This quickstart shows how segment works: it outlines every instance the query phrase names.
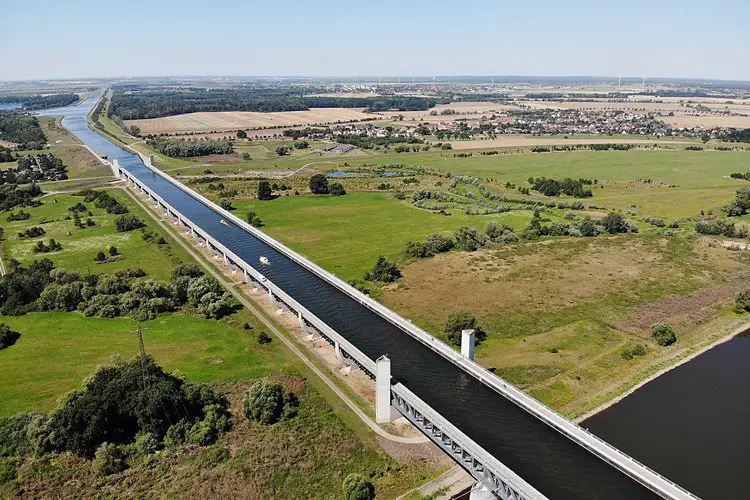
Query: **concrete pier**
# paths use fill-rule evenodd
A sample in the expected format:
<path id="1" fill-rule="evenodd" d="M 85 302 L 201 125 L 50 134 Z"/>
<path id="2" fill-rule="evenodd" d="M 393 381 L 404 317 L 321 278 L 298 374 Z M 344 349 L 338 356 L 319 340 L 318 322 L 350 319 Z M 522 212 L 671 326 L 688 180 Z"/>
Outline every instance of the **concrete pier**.
<path id="1" fill-rule="evenodd" d="M 466 329 L 462 330 L 461 341 L 461 354 L 465 357 L 471 360 L 474 360 L 475 340 L 475 329 Z"/>
<path id="2" fill-rule="evenodd" d="M 391 422 L 391 361 L 385 354 L 376 360 L 376 423 L 386 423 Z"/>

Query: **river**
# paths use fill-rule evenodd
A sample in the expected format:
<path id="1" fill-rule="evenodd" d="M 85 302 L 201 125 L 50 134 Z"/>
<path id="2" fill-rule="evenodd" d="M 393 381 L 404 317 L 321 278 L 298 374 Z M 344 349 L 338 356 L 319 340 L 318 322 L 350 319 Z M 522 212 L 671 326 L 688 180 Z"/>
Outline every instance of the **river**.
<path id="1" fill-rule="evenodd" d="M 167 201 L 248 263 L 255 263 L 261 255 L 268 257 L 273 264 L 263 270 L 266 276 L 373 359 L 385 353 L 391 357 L 393 376 L 532 485 L 552 499 L 623 499 L 654 498 L 650 492 L 486 386 L 468 375 L 385 320 L 235 225 L 222 223 L 220 215 L 147 169 L 137 156 L 124 151 L 89 128 L 86 118 L 98 95 L 76 106 L 41 112 L 46 115 L 64 115 L 63 125 L 95 151 L 105 153 L 158 193 Z M 717 393 L 741 395 L 740 387 L 750 379 L 747 366 L 742 372 L 740 359 L 748 359 L 737 346 L 750 344 L 744 336 L 722 345 L 659 378 L 620 403 L 587 420 L 583 425 L 646 464 L 705 498 L 744 498 L 750 490 L 748 468 L 740 466 L 739 453 L 724 457 L 724 449 L 738 450 L 750 443 L 747 433 L 737 422 L 743 419 L 748 423 L 747 402 L 740 404 L 726 396 L 717 407 Z M 721 370 L 730 370 L 719 380 L 709 377 L 710 383 L 701 381 L 701 374 L 715 377 Z M 728 357 L 738 361 L 730 364 Z"/>

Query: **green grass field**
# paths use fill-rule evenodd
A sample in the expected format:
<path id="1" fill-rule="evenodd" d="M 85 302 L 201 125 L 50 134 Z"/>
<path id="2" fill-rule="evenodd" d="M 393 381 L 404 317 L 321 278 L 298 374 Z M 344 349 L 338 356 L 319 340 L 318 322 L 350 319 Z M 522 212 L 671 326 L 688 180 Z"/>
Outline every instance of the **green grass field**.
<path id="1" fill-rule="evenodd" d="M 84 316 L 77 312 L 67 313 L 49 312 L 45 313 L 32 313 L 19 317 L 0 317 L 0 321 L 22 334 L 16 344 L 0 352 L 0 417 L 24 411 L 48 411 L 54 407 L 58 398 L 74 388 L 99 365 L 115 354 L 128 359 L 138 354 L 138 338 L 133 332 L 138 326 L 136 322 L 128 318 L 109 319 Z M 277 342 L 260 346 L 256 340 L 256 332 L 262 327 L 248 314 L 243 314 L 241 319 L 255 325 L 254 330 L 247 332 L 238 327 L 240 317 L 234 317 L 228 322 L 219 322 L 181 314 L 168 314 L 143 324 L 146 349 L 162 367 L 170 371 L 177 370 L 191 381 L 210 382 L 239 381 L 286 372 L 290 366 Z"/>
<path id="2" fill-rule="evenodd" d="M 408 200 L 400 201 L 395 199 L 393 193 L 352 193 L 342 197 L 318 196 L 313 195 L 281 197 L 271 201 L 258 201 L 236 202 L 235 214 L 243 218 L 248 210 L 255 211 L 266 225 L 261 229 L 345 279 L 361 278 L 364 271 L 372 266 L 380 254 L 392 259 L 398 259 L 408 240 L 418 241 L 435 232 L 451 232 L 462 226 L 473 226 L 482 232 L 489 221 L 507 224 L 518 231 L 522 230 L 533 214 L 528 210 L 519 210 L 505 213 L 482 216 L 468 216 L 457 210 L 447 216 L 416 208 Z"/>
<path id="3" fill-rule="evenodd" d="M 56 266 L 79 272 L 111 273 L 119 269 L 131 267 L 141 267 L 153 278 L 168 280 L 172 265 L 180 259 L 186 259 L 187 255 L 182 248 L 174 244 L 161 246 L 143 240 L 141 230 L 119 233 L 115 232 L 114 221 L 117 216 L 95 207 L 93 203 L 84 203 L 93 214 L 91 218 L 96 222 L 96 226 L 83 229 L 76 228 L 73 221 L 65 219 L 73 214 L 67 209 L 79 202 L 83 202 L 83 197 L 64 194 L 42 197 L 43 206 L 23 209 L 32 216 L 28 220 L 8 222 L 6 214 L 0 215 L 0 226 L 5 232 L 2 259 L 7 263 L 11 258 L 26 263 L 45 257 L 53 261 Z M 134 214 L 147 224 L 148 229 L 160 235 L 164 234 L 143 210 L 122 191 L 114 189 L 108 191 Z M 123 260 L 98 264 L 93 261 L 99 251 L 106 252 L 113 244 L 124 256 Z M 62 251 L 41 254 L 32 252 L 38 240 L 48 242 L 51 237 L 63 245 Z M 23 240 L 18 237 L 18 233 L 34 226 L 42 227 L 47 233 L 39 238 Z M 87 215 L 83 214 L 81 219 L 86 220 Z"/>

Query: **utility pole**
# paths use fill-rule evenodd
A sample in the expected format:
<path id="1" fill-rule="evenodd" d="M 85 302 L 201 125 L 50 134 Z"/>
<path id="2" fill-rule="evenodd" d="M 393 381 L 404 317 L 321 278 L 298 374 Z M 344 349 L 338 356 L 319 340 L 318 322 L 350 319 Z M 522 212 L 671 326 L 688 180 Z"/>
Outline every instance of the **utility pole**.
<path id="1" fill-rule="evenodd" d="M 140 357 L 141 367 L 143 382 L 144 390 L 147 385 L 146 366 L 145 368 L 146 356 L 142 328 L 139 320 L 137 330 L 134 330 L 129 333 L 138 333 L 139 343 Z M 149 330 L 149 328 L 145 328 L 145 330 Z"/>

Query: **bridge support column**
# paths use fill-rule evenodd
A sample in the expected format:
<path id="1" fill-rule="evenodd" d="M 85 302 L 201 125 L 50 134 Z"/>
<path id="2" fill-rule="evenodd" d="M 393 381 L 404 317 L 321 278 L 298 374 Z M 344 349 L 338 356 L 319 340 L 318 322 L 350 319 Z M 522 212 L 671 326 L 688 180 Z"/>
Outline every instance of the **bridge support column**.
<path id="1" fill-rule="evenodd" d="M 376 360 L 376 423 L 387 423 L 392 421 L 391 406 L 391 361 L 385 354 Z"/>
<path id="2" fill-rule="evenodd" d="M 465 357 L 473 361 L 474 360 L 475 340 L 475 329 L 468 329 L 462 330 L 461 343 L 461 354 Z"/>
<path id="3" fill-rule="evenodd" d="M 301 312 L 298 312 L 298 319 L 300 327 L 303 333 L 304 333 L 308 330 L 307 329 L 306 323 Z"/>
<path id="4" fill-rule="evenodd" d="M 225 265 L 229 266 L 229 263 L 228 258 L 226 254 L 227 253 L 223 253 L 223 257 Z"/>
<path id="5" fill-rule="evenodd" d="M 191 224 L 190 228 L 190 232 L 192 237 L 195 238 L 196 236 L 195 230 L 193 226 Z"/>
<path id="6" fill-rule="evenodd" d="M 247 270 L 243 268 L 243 283 L 248 283 L 249 281 L 249 277 L 248 272 Z"/>

